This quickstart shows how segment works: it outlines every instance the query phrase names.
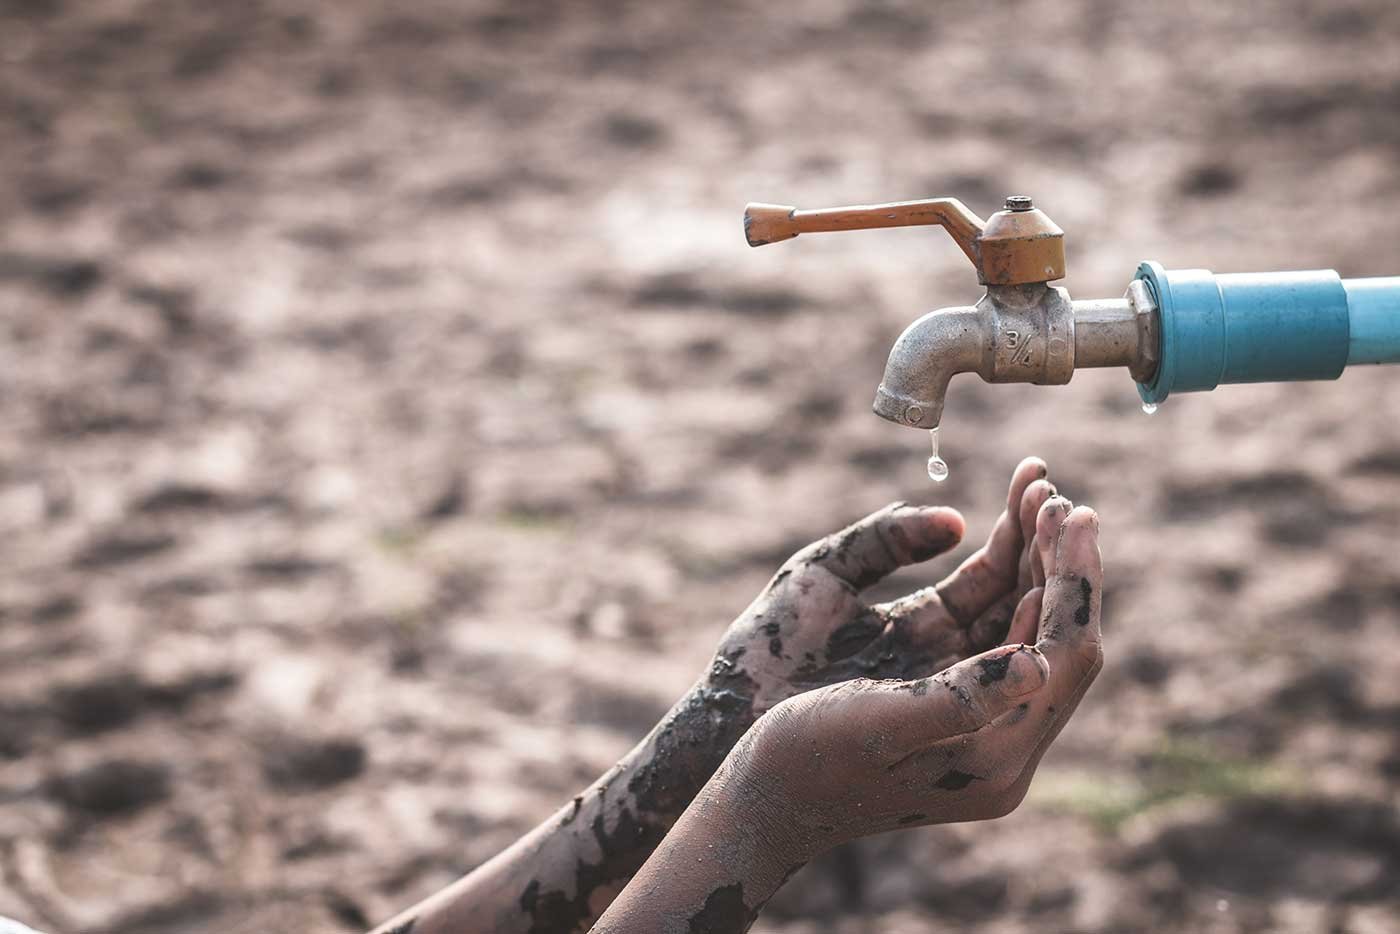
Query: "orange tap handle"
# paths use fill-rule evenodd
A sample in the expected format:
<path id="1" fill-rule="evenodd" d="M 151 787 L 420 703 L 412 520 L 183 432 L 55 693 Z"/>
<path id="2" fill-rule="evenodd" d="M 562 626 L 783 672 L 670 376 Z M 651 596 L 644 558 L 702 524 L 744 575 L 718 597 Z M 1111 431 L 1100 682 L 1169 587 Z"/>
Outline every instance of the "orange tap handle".
<path id="1" fill-rule="evenodd" d="M 984 221 L 955 198 L 938 198 L 875 205 L 848 206 L 815 210 L 799 210 L 792 206 L 752 203 L 746 207 L 744 218 L 745 235 L 750 246 L 759 246 L 793 238 L 802 233 L 825 232 L 926 225 L 937 225 L 945 228 L 973 263 L 978 263 L 975 244 L 985 225 Z"/>

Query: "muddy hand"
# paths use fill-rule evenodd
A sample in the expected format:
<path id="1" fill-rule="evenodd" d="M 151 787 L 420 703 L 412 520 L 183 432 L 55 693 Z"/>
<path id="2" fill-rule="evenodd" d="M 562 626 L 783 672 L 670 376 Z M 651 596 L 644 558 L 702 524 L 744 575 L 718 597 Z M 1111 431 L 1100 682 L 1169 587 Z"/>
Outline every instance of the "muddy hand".
<path id="1" fill-rule="evenodd" d="M 1040 757 L 1067 720 L 1103 664 L 1100 628 L 1101 567 L 1096 514 L 1085 507 L 1069 511 L 1067 501 L 1053 496 L 1039 512 L 1037 544 L 1046 582 L 1021 599 L 1012 628 L 1029 643 L 999 646 L 922 680 L 905 682 L 858 680 L 802 695 L 775 707 L 733 754 L 746 760 L 738 769 L 763 800 L 780 803 L 783 823 L 801 829 L 801 846 L 814 852 L 856 837 L 912 825 L 994 818 L 1010 812 L 1022 799 Z"/>
<path id="2" fill-rule="evenodd" d="M 786 562 L 756 601 L 731 626 L 703 683 L 712 691 L 731 689 L 751 698 L 754 716 L 801 692 L 859 677 L 922 677 L 998 643 L 1007 635 L 1017 603 L 1035 582 L 1034 520 L 1042 503 L 1054 493 L 1043 461 L 1028 457 L 1014 471 L 1005 510 L 997 520 L 985 545 L 942 582 L 889 603 L 869 605 L 860 599 L 860 592 L 899 568 L 929 560 L 958 545 L 966 525 L 956 510 L 893 504 L 799 552 Z"/>
<path id="3" fill-rule="evenodd" d="M 921 677 L 997 643 L 1007 632 L 1019 597 L 1043 579 L 1034 543 L 1036 510 L 1052 493 L 1042 461 L 1028 458 L 1013 474 L 1007 507 L 984 546 L 942 583 L 888 604 L 867 606 L 859 592 L 901 566 L 925 561 L 957 545 L 965 529 L 961 515 L 950 509 L 891 506 L 801 551 L 785 564 L 760 596 L 730 627 L 711 666 L 647 736 L 607 773 L 514 846 L 433 897 L 386 923 L 380 931 L 437 934 L 466 930 L 518 933 L 585 931 L 658 846 L 750 727 L 767 711 L 793 696 L 859 677 Z"/>

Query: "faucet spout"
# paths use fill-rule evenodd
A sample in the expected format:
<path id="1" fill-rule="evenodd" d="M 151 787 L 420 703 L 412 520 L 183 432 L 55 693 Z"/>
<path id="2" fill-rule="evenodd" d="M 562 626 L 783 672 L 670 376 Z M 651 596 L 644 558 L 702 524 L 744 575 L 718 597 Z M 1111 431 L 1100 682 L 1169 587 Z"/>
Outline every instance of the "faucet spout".
<path id="1" fill-rule="evenodd" d="M 994 339 L 988 318 L 975 306 L 944 308 L 924 315 L 907 328 L 893 345 L 873 407 L 876 414 L 893 422 L 917 428 L 934 429 L 940 425 L 948 384 L 956 373 L 981 371 L 989 344 Z"/>
<path id="2" fill-rule="evenodd" d="M 1022 382 L 1046 385 L 1068 383 L 1075 367 L 1075 314 L 1066 290 L 1041 283 L 991 286 L 975 306 L 941 309 L 918 319 L 897 339 L 890 354 L 874 406 L 876 414 L 909 427 L 932 429 L 940 425 L 948 383 L 956 373 L 977 372 L 987 383 Z"/>

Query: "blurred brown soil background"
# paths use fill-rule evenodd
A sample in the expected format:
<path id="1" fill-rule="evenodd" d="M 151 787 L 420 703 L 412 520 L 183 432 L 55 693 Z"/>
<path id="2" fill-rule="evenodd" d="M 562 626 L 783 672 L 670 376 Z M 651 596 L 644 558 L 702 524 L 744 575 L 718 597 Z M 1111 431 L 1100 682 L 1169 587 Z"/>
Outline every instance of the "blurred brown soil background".
<path id="1" fill-rule="evenodd" d="M 980 541 L 1021 455 L 1044 455 L 1064 493 L 1103 513 L 1109 665 L 1016 815 L 996 823 L 935 828 L 865 841 L 814 863 L 776 897 L 756 929 L 775 932 L 1396 931 L 1400 900 L 1400 370 L 1351 372 L 1335 383 L 1248 387 L 1174 398 L 1148 419 L 1125 372 L 1078 374 L 1068 388 L 953 383 L 943 435 L 952 479 L 936 488 L 923 476 L 927 439 L 868 413 L 890 342 L 920 312 L 977 297 L 968 263 L 938 230 L 814 236 L 756 251 L 744 246 L 738 216 L 748 199 L 813 206 L 955 194 L 985 216 L 1009 193 L 1028 193 L 1066 230 L 1073 295 L 1118 296 L 1141 258 L 1224 271 L 1334 267 L 1347 276 L 1400 274 L 1400 7 L 1393 3 L 1028 2 L 604 3 L 0 1 L 0 910 L 57 933 L 356 931 L 424 896 L 502 848 L 616 760 L 686 687 L 727 623 L 792 549 L 895 498 L 960 506 Z M 899 575 L 883 595 L 932 581 L 947 565 Z"/>

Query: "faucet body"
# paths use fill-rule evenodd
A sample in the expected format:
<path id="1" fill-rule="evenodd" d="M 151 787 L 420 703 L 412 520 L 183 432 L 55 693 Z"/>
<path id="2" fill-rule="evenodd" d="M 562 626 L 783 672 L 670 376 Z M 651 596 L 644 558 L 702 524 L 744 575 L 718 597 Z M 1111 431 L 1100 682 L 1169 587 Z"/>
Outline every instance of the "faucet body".
<path id="1" fill-rule="evenodd" d="M 892 421 L 912 427 L 931 429 L 939 427 L 948 383 L 956 373 L 975 372 L 991 383 L 1022 382 L 1044 385 L 1068 384 L 1076 368 L 1124 366 L 1138 379 L 1149 379 L 1157 368 L 1158 316 L 1151 294 L 1142 283 L 1134 282 L 1123 299 L 1074 301 L 1065 289 L 1043 283 L 991 287 L 975 306 L 946 308 L 924 315 L 903 332 L 892 348 L 874 405 L 874 412 Z"/>

